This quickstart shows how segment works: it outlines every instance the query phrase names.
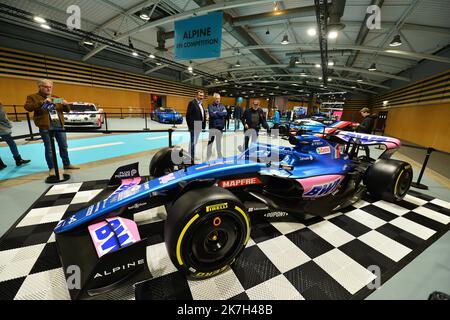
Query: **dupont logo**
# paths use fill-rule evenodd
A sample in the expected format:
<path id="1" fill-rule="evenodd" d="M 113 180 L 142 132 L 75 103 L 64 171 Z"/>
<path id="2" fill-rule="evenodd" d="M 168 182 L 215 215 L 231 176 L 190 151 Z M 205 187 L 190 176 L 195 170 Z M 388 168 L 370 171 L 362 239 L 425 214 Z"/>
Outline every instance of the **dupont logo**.
<path id="1" fill-rule="evenodd" d="M 232 180 L 220 181 L 219 184 L 220 187 L 225 188 L 239 187 L 249 185 L 253 185 L 260 184 L 262 183 L 260 179 L 256 177 L 251 177 L 253 178 L 245 178 Z"/>

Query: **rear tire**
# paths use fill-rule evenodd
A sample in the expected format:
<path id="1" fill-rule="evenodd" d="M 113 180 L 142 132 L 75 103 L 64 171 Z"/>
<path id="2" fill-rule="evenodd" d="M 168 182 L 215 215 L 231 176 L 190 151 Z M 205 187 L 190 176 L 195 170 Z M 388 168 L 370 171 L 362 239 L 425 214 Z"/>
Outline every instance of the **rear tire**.
<path id="1" fill-rule="evenodd" d="M 408 191 L 412 182 L 413 174 L 411 165 L 405 162 L 391 159 L 379 159 L 367 170 L 364 181 L 370 194 L 383 200 L 391 202 L 401 201 Z"/>
<path id="2" fill-rule="evenodd" d="M 226 271 L 245 247 L 249 239 L 250 233 L 250 221 L 240 200 L 228 190 L 213 186 L 211 187 L 194 189 L 187 192 L 175 201 L 168 211 L 164 234 L 166 247 L 171 260 L 176 267 L 190 279 L 205 279 Z"/>

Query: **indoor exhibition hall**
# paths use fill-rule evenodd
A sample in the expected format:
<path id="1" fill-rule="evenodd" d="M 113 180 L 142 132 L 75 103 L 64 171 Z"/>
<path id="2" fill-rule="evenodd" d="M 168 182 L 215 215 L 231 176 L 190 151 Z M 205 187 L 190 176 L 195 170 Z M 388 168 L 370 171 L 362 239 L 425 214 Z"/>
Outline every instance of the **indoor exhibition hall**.
<path id="1" fill-rule="evenodd" d="M 439 0 L 0 0 L 0 300 L 134 300 L 153 301 L 160 308 L 170 301 L 182 301 L 183 305 L 167 305 L 167 314 L 189 315 L 197 319 L 220 314 L 218 299 L 232 315 L 236 308 L 260 319 L 281 312 L 281 300 L 290 300 L 291 314 L 316 300 L 450 300 L 450 1 Z"/>

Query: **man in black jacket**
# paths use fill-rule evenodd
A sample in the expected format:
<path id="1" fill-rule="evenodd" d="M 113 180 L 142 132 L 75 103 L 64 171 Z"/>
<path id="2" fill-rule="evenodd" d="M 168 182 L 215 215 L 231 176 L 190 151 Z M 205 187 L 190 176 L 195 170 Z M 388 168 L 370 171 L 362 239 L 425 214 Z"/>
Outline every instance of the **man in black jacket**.
<path id="1" fill-rule="evenodd" d="M 187 123 L 190 134 L 190 153 L 193 163 L 195 159 L 195 145 L 197 144 L 200 133 L 205 128 L 206 124 L 206 114 L 202 104 L 204 97 L 204 91 L 198 89 L 195 100 L 190 101 L 187 109 L 186 118 Z"/>
<path id="2" fill-rule="evenodd" d="M 259 131 L 261 126 L 267 130 L 270 129 L 266 121 L 263 110 L 260 107 L 260 100 L 256 99 L 252 103 L 251 107 L 246 109 L 242 117 L 242 122 L 244 126 L 244 132 L 245 136 L 244 145 L 244 149 L 247 150 L 249 145 L 250 135 L 252 138 L 252 143 L 257 142 Z M 246 156 L 248 157 L 248 153 Z"/>
<path id="3" fill-rule="evenodd" d="M 376 117 L 375 115 L 371 115 L 370 113 L 370 109 L 365 107 L 360 110 L 360 113 L 363 117 L 364 118 L 361 124 L 356 128 L 356 132 L 370 134 L 372 133 Z"/>
<path id="4" fill-rule="evenodd" d="M 226 122 L 227 112 L 226 108 L 221 102 L 221 95 L 215 92 L 213 96 L 214 100 L 212 104 L 208 105 L 209 125 L 209 139 L 207 147 L 207 161 L 209 161 L 211 157 L 212 153 L 212 146 L 215 140 L 216 142 L 216 146 L 218 159 L 223 158 L 222 151 L 222 137 Z"/>

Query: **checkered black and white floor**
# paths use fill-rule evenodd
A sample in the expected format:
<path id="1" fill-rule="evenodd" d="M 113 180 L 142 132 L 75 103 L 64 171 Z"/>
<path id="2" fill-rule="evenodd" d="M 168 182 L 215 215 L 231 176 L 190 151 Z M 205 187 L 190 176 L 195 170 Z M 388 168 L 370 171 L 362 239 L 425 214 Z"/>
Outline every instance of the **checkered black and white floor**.
<path id="1" fill-rule="evenodd" d="M 277 222 L 253 216 L 251 239 L 247 247 L 228 272 L 203 281 L 187 281 L 170 262 L 163 240 L 162 210 L 152 210 L 140 213 L 135 216 L 140 232 L 146 236 L 148 241 L 147 253 L 148 267 L 153 278 L 136 286 L 136 298 L 143 299 L 362 299 L 371 293 L 370 285 L 377 282 L 377 275 L 371 271 L 374 265 L 380 270 L 379 279 L 382 284 L 450 229 L 450 203 L 416 192 L 411 190 L 402 202 L 395 204 L 372 199 L 368 196 L 343 212 L 327 217 L 301 223 L 293 217 Z M 70 299 L 52 231 L 59 220 L 79 210 L 106 186 L 107 180 L 52 186 L 0 241 L 0 299 Z M 104 299 L 135 299 L 134 287 L 127 287 L 100 297 Z"/>

